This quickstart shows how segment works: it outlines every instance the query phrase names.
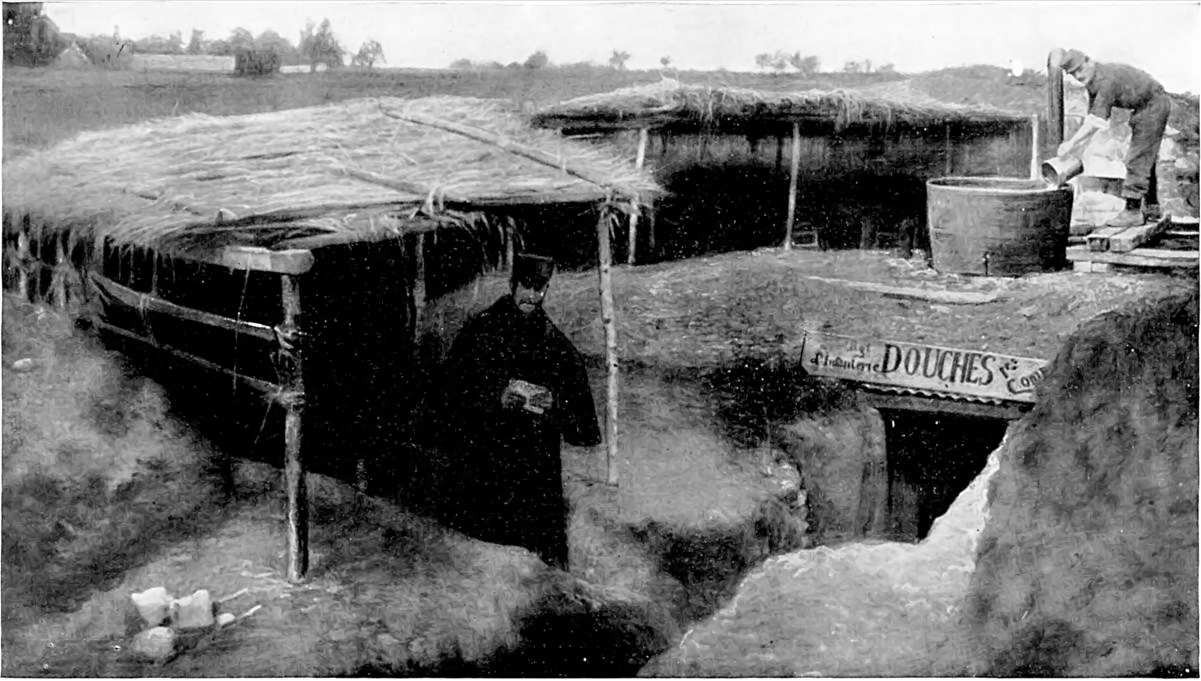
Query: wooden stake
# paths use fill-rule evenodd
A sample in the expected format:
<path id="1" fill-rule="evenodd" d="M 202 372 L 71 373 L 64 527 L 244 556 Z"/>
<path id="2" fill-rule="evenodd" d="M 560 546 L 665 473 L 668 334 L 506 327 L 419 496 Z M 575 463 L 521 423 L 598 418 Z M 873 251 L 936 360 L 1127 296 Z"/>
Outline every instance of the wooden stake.
<path id="1" fill-rule="evenodd" d="M 795 217 L 796 205 L 796 194 L 799 168 L 800 150 L 800 140 L 799 123 L 794 123 L 792 127 L 792 145 L 790 167 L 790 179 L 786 228 L 786 232 L 783 244 L 784 251 L 792 250 L 792 234 Z"/>
<path id="2" fill-rule="evenodd" d="M 1030 166 L 1030 180 L 1038 180 L 1040 176 L 1039 147 L 1039 118 L 1037 114 L 1031 114 L 1031 143 Z"/>
<path id="3" fill-rule="evenodd" d="M 308 540 L 309 534 L 307 488 L 301 443 L 304 400 L 302 333 L 299 323 L 301 308 L 299 280 L 291 275 L 281 275 L 281 297 L 284 317 L 279 329 L 280 343 L 279 352 L 285 414 L 285 480 L 287 493 L 288 579 L 293 582 L 303 581 L 309 566 Z"/>
<path id="4" fill-rule="evenodd" d="M 598 267 L 602 320 L 605 336 L 605 358 L 607 373 L 607 401 L 605 441 L 606 447 L 606 482 L 611 485 L 618 485 L 619 479 L 617 464 L 618 410 L 618 373 L 615 308 L 612 290 L 611 273 L 611 250 L 609 228 L 612 220 L 608 208 L 602 208 L 597 225 L 598 249 Z"/>
<path id="5" fill-rule="evenodd" d="M 633 265 L 636 261 L 637 222 L 638 224 L 639 214 L 637 201 L 635 201 L 635 209 L 630 218 L 628 240 L 628 254 L 627 263 Z M 635 164 L 636 169 L 641 170 L 644 166 L 646 150 L 649 136 L 647 128 L 641 128 L 639 134 L 639 139 Z"/>
<path id="6" fill-rule="evenodd" d="M 944 124 L 944 175 L 949 177 L 952 173 L 953 163 L 951 138 L 950 123 Z"/>

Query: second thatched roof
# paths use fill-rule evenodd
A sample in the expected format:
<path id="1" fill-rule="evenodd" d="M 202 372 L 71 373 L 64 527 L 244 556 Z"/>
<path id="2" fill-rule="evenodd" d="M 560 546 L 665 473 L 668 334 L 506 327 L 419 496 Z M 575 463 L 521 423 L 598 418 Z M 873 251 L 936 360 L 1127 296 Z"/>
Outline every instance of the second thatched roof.
<path id="1" fill-rule="evenodd" d="M 582 143 L 565 140 L 553 131 L 532 129 L 521 116 L 495 101 L 454 97 L 411 99 L 388 98 L 350 101 L 323 106 L 241 116 L 188 115 L 84 134 L 46 150 L 3 165 L 3 204 L 7 232 L 25 223 L 36 230 L 69 231 L 76 238 L 106 239 L 118 246 L 139 246 L 177 252 L 230 245 L 277 246 L 282 239 L 340 233 L 352 240 L 378 238 L 380 230 L 400 233 L 411 223 L 428 228 L 444 215 L 534 204 L 592 202 L 650 196 L 659 190 L 649 174 L 635 169 L 629 160 Z"/>
<path id="2" fill-rule="evenodd" d="M 535 125 L 582 132 L 637 128 L 657 128 L 683 132 L 706 131 L 783 131 L 797 123 L 806 134 L 862 135 L 892 129 L 943 131 L 945 125 L 954 125 L 958 131 L 1006 130 L 1027 120 L 1022 114 L 988 107 L 951 104 L 923 96 L 894 96 L 847 90 L 783 92 L 687 84 L 665 78 L 659 82 L 575 98 L 540 110 L 533 118 Z"/>

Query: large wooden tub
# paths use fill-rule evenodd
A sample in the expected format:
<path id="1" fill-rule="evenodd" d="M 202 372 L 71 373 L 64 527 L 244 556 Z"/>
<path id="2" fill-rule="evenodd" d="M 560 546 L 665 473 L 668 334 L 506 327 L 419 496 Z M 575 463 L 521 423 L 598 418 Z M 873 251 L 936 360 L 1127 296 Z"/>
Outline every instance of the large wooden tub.
<path id="1" fill-rule="evenodd" d="M 1070 227 L 1073 193 L 1070 187 L 1050 187 L 1041 180 L 994 177 L 944 177 L 927 181 L 927 206 L 933 268 L 941 272 L 1003 276 L 1058 270 L 1066 267 L 1066 250 Z"/>

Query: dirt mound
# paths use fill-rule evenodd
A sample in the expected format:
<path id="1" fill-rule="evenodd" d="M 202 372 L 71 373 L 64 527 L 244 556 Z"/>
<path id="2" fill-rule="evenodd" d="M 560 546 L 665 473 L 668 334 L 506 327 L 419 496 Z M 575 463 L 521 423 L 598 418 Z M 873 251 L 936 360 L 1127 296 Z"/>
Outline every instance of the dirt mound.
<path id="1" fill-rule="evenodd" d="M 160 386 L 136 375 L 114 354 L 108 353 L 58 315 L 5 294 L 3 308 L 3 584 L 5 643 L 20 622 L 71 608 L 161 544 L 173 542 L 211 521 L 223 500 L 219 477 L 211 473 L 215 453 L 171 416 Z"/>
<path id="2" fill-rule="evenodd" d="M 612 276 L 617 322 L 618 355 L 622 363 L 664 368 L 722 368 L 746 359 L 763 360 L 797 353 L 804 328 L 854 337 L 894 340 L 1050 359 L 1080 323 L 1132 301 L 1155 299 L 1196 288 L 1196 278 L 1152 274 L 1089 276 L 1071 272 L 1044 273 L 1014 278 L 940 274 L 920 261 L 892 258 L 874 251 L 822 251 L 765 249 L 642 266 L 614 266 Z M 548 314 L 587 358 L 603 357 L 604 335 L 600 319 L 596 272 L 557 272 L 545 301 Z M 469 286 L 428 302 L 422 327 L 427 336 L 448 344 L 466 317 L 493 303 L 508 287 L 506 274 L 490 273 Z M 859 282 L 925 290 L 997 295 L 995 301 L 977 305 L 952 305 L 890 296 L 854 287 Z"/>
<path id="3" fill-rule="evenodd" d="M 224 495 L 213 449 L 171 410 L 161 385 L 126 368 L 122 360 L 51 312 L 6 298 L 4 306 L 4 674 L 82 676 L 537 675 L 629 675 L 678 638 L 680 622 L 712 613 L 749 565 L 803 542 L 804 522 L 795 517 L 796 473 L 783 466 L 756 467 L 761 452 L 738 449 L 724 439 L 696 386 L 633 374 L 626 385 L 632 424 L 624 433 L 621 489 L 590 483 L 604 475 L 595 449 L 568 447 L 564 452 L 568 491 L 574 510 L 569 530 L 573 575 L 550 570 L 527 551 L 477 542 L 321 475 L 310 474 L 312 570 L 304 585 L 285 582 L 284 496 L 278 468 L 236 458 L 230 496 Z M 206 588 L 216 597 L 247 590 L 229 609 L 234 615 L 261 604 L 254 615 L 159 666 L 129 658 L 128 594 L 154 586 L 182 595 Z M 604 377 L 593 372 L 594 392 L 602 390 Z"/>
<path id="4" fill-rule="evenodd" d="M 997 469 L 998 452 L 992 453 L 983 472 L 958 497 L 921 544 L 861 543 L 832 548 L 823 546 L 770 559 L 744 579 L 733 600 L 716 615 L 689 631 L 679 645 L 656 658 L 639 672 L 640 676 L 917 676 L 963 674 L 969 659 L 964 638 L 956 627 L 974 562 L 978 536 L 987 516 L 985 497 L 988 482 Z"/>
<path id="5" fill-rule="evenodd" d="M 864 543 L 812 549 L 770 559 L 744 579 L 731 602 L 640 671 L 641 676 L 841 676 L 1197 674 L 1197 296 L 1189 293 L 1103 315 L 1076 332 L 1054 363 L 1034 411 L 1009 432 L 984 469 L 919 544 Z"/>
<path id="6" fill-rule="evenodd" d="M 968 621 L 983 655 L 977 672 L 986 674 L 1116 676 L 1172 672 L 1197 674 L 1198 484 L 1197 415 L 1198 383 L 1197 296 L 1174 297 L 1152 307 L 1131 306 L 1084 324 L 1060 353 L 1041 388 L 1040 402 L 1012 435 L 990 493 L 992 510 L 973 581 Z"/>

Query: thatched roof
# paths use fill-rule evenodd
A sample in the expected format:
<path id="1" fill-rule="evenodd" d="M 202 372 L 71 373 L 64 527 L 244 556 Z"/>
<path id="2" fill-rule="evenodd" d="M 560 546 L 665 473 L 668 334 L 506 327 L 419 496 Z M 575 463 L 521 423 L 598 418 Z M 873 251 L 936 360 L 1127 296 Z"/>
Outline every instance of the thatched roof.
<path id="1" fill-rule="evenodd" d="M 85 133 L 52 148 L 3 165 L 3 203 L 8 231 L 26 216 L 35 229 L 71 230 L 76 238 L 109 238 L 118 245 L 151 246 L 168 252 L 227 245 L 272 246 L 287 238 L 336 233 L 367 239 L 411 229 L 428 229 L 455 216 L 499 206 L 602 201 L 654 194 L 658 189 L 648 174 L 634 170 L 632 162 L 588 145 L 565 140 L 553 131 L 531 129 L 523 118 L 493 101 L 452 97 L 409 100 L 390 98 L 351 101 L 323 106 L 243 116 L 185 115 L 120 128 Z"/>
<path id="2" fill-rule="evenodd" d="M 670 79 L 664 79 L 657 83 L 623 88 L 610 92 L 583 96 L 544 108 L 532 118 L 535 125 L 578 131 L 612 130 L 626 128 L 662 128 L 674 131 L 778 131 L 790 129 L 797 122 L 806 134 L 862 135 L 883 129 L 929 130 L 942 134 L 945 124 L 956 126 L 957 130 L 1005 129 L 1028 120 L 1022 114 L 988 107 L 957 105 L 914 94 L 906 96 L 840 90 L 828 91 L 774 92 L 732 87 L 716 87 L 686 84 Z"/>

